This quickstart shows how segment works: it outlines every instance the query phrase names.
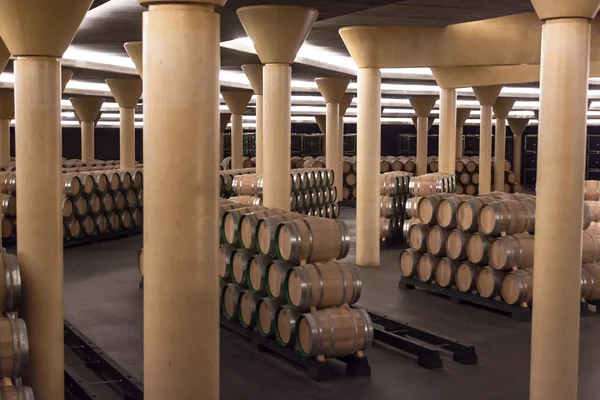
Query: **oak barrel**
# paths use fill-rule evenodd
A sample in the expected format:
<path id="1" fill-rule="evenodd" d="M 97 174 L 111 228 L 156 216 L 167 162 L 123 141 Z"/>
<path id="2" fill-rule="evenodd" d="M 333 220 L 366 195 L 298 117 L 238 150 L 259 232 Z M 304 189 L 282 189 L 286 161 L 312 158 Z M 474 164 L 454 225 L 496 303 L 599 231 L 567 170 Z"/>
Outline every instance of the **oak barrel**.
<path id="1" fill-rule="evenodd" d="M 461 292 L 469 292 L 473 291 L 476 287 L 476 280 L 479 270 L 482 268 L 467 261 L 460 264 L 456 271 L 455 280 L 456 284 L 458 288 Z"/>
<path id="2" fill-rule="evenodd" d="M 70 218 L 72 219 L 65 220 L 64 224 L 65 226 L 65 232 L 67 233 L 67 237 L 72 238 L 79 238 L 81 234 L 81 226 L 78 220 L 74 218 Z M 3 222 L 8 220 L 4 219 Z"/>
<path id="3" fill-rule="evenodd" d="M 480 264 L 484 265 L 488 263 L 489 255 L 489 247 L 494 239 L 480 232 L 474 232 L 467 242 L 467 248 L 466 250 L 469 261 L 476 264 Z"/>
<path id="4" fill-rule="evenodd" d="M 265 297 L 265 298 L 260 299 L 257 305 L 256 315 L 257 327 L 262 336 L 267 337 L 275 337 L 276 333 L 276 325 L 275 318 L 277 310 L 282 304 L 285 301 L 278 299 Z"/>
<path id="5" fill-rule="evenodd" d="M 296 329 L 298 320 L 302 316 L 302 312 L 296 308 L 290 305 L 283 305 L 277 310 L 275 318 L 276 320 L 276 337 L 278 342 L 285 347 L 290 347 L 294 346 L 296 337 Z"/>
<path id="6" fill-rule="evenodd" d="M 86 199 L 82 196 L 79 196 L 72 198 L 72 200 L 74 208 L 74 215 L 78 217 L 81 217 L 87 214 L 88 210 L 88 204 Z"/>
<path id="7" fill-rule="evenodd" d="M 582 264 L 582 297 L 588 301 L 593 301 L 600 300 L 600 265 L 594 263 Z"/>
<path id="8" fill-rule="evenodd" d="M 426 282 L 432 282 L 435 278 L 435 271 L 436 267 L 440 260 L 439 258 L 431 254 L 425 253 L 421 257 L 418 263 L 417 268 L 417 274 L 420 280 Z"/>
<path id="9" fill-rule="evenodd" d="M 239 223 L 241 216 L 249 213 L 257 211 L 264 210 L 264 207 L 260 206 L 247 206 L 249 207 L 240 208 L 232 210 L 228 210 L 224 212 L 221 222 L 221 232 L 222 236 L 226 243 L 233 244 L 239 244 Z"/>
<path id="10" fill-rule="evenodd" d="M 73 204 L 70 198 L 63 196 L 62 201 L 62 210 L 63 218 L 67 218 L 67 219 L 73 216 L 74 208 Z"/>
<path id="11" fill-rule="evenodd" d="M 16 197 L 12 195 L 8 194 L 5 194 L 0 197 L 0 203 L 2 211 L 2 214 L 6 216 L 16 216 Z"/>
<path id="12" fill-rule="evenodd" d="M 306 216 L 298 213 L 287 213 L 284 214 L 260 219 L 257 223 L 255 236 L 256 234 L 257 249 L 260 254 L 270 257 L 275 257 L 276 253 L 276 234 L 278 226 L 283 223 L 292 220 L 306 218 Z"/>
<path id="13" fill-rule="evenodd" d="M 285 299 L 286 292 L 285 287 L 287 272 L 293 268 L 292 265 L 280 260 L 275 260 L 267 264 L 265 272 L 266 279 L 266 289 L 269 296 L 281 299 Z"/>
<path id="14" fill-rule="evenodd" d="M 219 275 L 222 279 L 229 280 L 232 278 L 233 261 L 235 254 L 238 250 L 232 246 L 228 245 L 221 245 L 219 249 L 221 255 L 218 259 L 224 262 L 218 264 L 218 271 Z"/>
<path id="15" fill-rule="evenodd" d="M 501 233 L 511 234 L 525 232 L 534 233 L 535 221 L 535 205 L 534 200 L 526 200 L 522 201 L 516 200 L 506 200 L 493 202 L 483 206 L 480 211 L 479 220 L 479 230 L 484 233 L 490 235 L 498 235 Z"/>
<path id="16" fill-rule="evenodd" d="M 256 318 L 256 309 L 258 301 L 264 297 L 264 296 L 256 292 L 250 290 L 246 290 L 240 294 L 239 301 L 239 318 L 240 322 L 244 327 L 248 328 L 252 328 L 255 326 Z"/>
<path id="17" fill-rule="evenodd" d="M 456 228 L 457 224 L 457 213 L 458 207 L 462 202 L 471 198 L 471 196 L 465 195 L 455 195 L 451 196 L 448 196 L 440 200 L 437 207 L 437 222 L 440 226 L 445 228 L 452 229 Z"/>
<path id="18" fill-rule="evenodd" d="M 446 256 L 446 243 L 448 234 L 448 230 L 445 229 L 439 226 L 434 226 L 429 229 L 427 237 L 427 251 L 431 254 L 437 256 Z"/>
<path id="19" fill-rule="evenodd" d="M 90 195 L 88 194 L 94 193 L 93 192 L 95 188 L 95 182 L 93 177 L 88 173 L 79 173 L 78 177 L 81 183 L 81 193 L 85 195 Z"/>
<path id="20" fill-rule="evenodd" d="M 103 211 L 106 212 L 110 212 L 114 210 L 114 200 L 113 196 L 109 193 L 104 193 L 99 196 L 102 206 Z"/>
<path id="21" fill-rule="evenodd" d="M 122 224 L 121 221 L 120 216 L 115 212 L 109 212 L 104 214 L 107 218 L 109 223 L 109 227 L 112 232 L 115 232 L 120 230 Z"/>
<path id="22" fill-rule="evenodd" d="M 286 211 L 279 209 L 265 209 L 242 215 L 239 219 L 238 225 L 239 241 L 242 247 L 246 249 L 252 249 L 256 248 L 257 228 L 257 224 L 260 219 L 278 215 L 282 215 L 287 213 Z"/>
<path id="23" fill-rule="evenodd" d="M 244 249 L 238 249 L 235 253 L 233 257 L 232 264 L 232 272 L 231 276 L 233 282 L 238 284 L 244 288 L 247 284 L 247 273 L 251 262 L 253 257 L 252 252 Z"/>
<path id="24" fill-rule="evenodd" d="M 534 236 L 525 233 L 509 235 L 500 237 L 493 241 L 489 248 L 489 263 L 491 267 L 500 270 L 510 270 L 514 267 L 521 268 L 533 267 L 534 257 Z"/>
<path id="25" fill-rule="evenodd" d="M 407 240 L 411 248 L 412 249 L 417 252 L 425 252 L 427 249 L 427 238 L 429 230 L 429 226 L 422 224 L 415 224 L 410 226 L 408 230 L 408 235 Z"/>
<path id="26" fill-rule="evenodd" d="M 102 203 L 98 195 L 94 193 L 90 193 L 86 198 L 88 206 L 88 212 L 92 214 L 97 214 L 101 212 L 102 210 Z"/>
<path id="27" fill-rule="evenodd" d="M 24 376 L 27 372 L 29 361 L 29 346 L 26 326 L 24 321 L 19 318 L 9 317 L 11 318 L 0 318 L 0 353 L 3 357 L 0 357 L 0 376 L 5 377 L 19 378 Z"/>
<path id="28" fill-rule="evenodd" d="M 506 303 L 511 304 L 530 303 L 533 295 L 533 268 L 523 268 L 511 272 L 507 274 L 502 282 L 501 291 L 502 297 Z"/>
<path id="29" fill-rule="evenodd" d="M 493 196 L 486 195 L 486 196 L 473 197 L 462 202 L 458 207 L 456 217 L 459 229 L 470 232 L 476 232 L 479 228 L 479 219 L 478 219 L 481 208 L 485 205 L 496 200 Z"/>
<path id="30" fill-rule="evenodd" d="M 81 182 L 77 174 L 74 173 L 62 174 L 63 190 L 63 194 L 70 196 L 75 196 L 81 193 Z M 11 187 L 9 193 L 13 193 L 16 191 L 12 191 Z M 11 175 L 7 175 L 7 178 L 13 176 Z M 15 177 L 15 187 L 16 185 L 16 175 Z M 5 183 L 5 186 L 10 186 Z M 6 183 L 6 177 L 5 180 Z"/>
<path id="31" fill-rule="evenodd" d="M 446 253 L 449 258 L 459 261 L 463 261 L 467 259 L 467 245 L 472 235 L 470 233 L 459 230 L 454 230 L 449 232 L 446 241 Z"/>
<path id="32" fill-rule="evenodd" d="M 229 283 L 222 289 L 221 294 L 221 306 L 222 314 L 228 319 L 233 320 L 239 318 L 239 300 L 241 292 L 239 285 L 233 283 Z"/>
<path id="33" fill-rule="evenodd" d="M 438 205 L 443 199 L 453 195 L 445 193 L 440 193 L 427 196 L 420 199 L 417 203 L 417 212 L 418 216 L 423 223 L 432 226 L 437 224 L 437 215 Z"/>
<path id="34" fill-rule="evenodd" d="M 22 300 L 22 289 L 20 267 L 16 256 L 5 252 L 0 254 L 0 273 L 4 278 L 4 282 L 0 283 L 0 311 L 5 312 L 9 312 L 17 310 Z"/>
<path id="35" fill-rule="evenodd" d="M 501 288 L 502 282 L 507 272 L 497 270 L 489 266 L 484 266 L 479 272 L 476 285 L 479 293 L 482 297 L 493 298 L 501 294 Z"/>
<path id="36" fill-rule="evenodd" d="M 79 219 L 82 230 L 83 233 L 88 236 L 96 234 L 96 227 L 94 219 L 89 215 L 87 215 Z"/>
<path id="37" fill-rule="evenodd" d="M 455 260 L 445 257 L 440 259 L 435 269 L 435 280 L 439 286 L 444 287 L 451 287 L 454 283 L 457 268 L 459 264 Z"/>
<path id="38" fill-rule="evenodd" d="M 416 252 L 411 249 L 404 249 L 400 255 L 399 259 L 400 269 L 402 276 L 408 277 L 412 277 L 416 275 L 418 263 L 423 253 Z"/>
<path id="39" fill-rule="evenodd" d="M 269 258 L 259 255 L 254 255 L 251 260 L 248 269 L 248 287 L 253 290 L 257 292 L 266 292 L 266 285 L 267 277 L 266 273 L 267 267 L 271 262 Z"/>

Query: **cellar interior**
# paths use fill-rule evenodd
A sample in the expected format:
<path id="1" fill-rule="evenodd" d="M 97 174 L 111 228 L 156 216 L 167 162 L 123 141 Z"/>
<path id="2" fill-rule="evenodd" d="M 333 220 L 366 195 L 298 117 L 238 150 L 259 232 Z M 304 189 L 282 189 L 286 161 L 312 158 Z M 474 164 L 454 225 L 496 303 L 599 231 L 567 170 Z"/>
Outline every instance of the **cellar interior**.
<path id="1" fill-rule="evenodd" d="M 96 399 L 388 399 L 465 399 L 596 400 L 600 391 L 597 334 L 600 324 L 600 47 L 599 0 L 459 0 L 252 1 L 248 0 L 1 0 L 0 9 L 0 128 L 1 264 L 5 279 L 0 286 L 0 398 L 21 400 Z"/>

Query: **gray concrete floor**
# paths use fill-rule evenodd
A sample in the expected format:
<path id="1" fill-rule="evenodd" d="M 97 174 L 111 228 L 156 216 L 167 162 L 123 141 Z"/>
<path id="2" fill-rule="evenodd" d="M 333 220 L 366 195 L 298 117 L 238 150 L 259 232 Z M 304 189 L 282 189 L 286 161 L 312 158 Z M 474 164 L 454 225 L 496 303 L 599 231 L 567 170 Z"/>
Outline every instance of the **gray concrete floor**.
<path id="1" fill-rule="evenodd" d="M 251 400 L 308 399 L 327 400 L 368 398 L 375 400 L 394 398 L 412 400 L 430 400 L 444 398 L 450 400 L 528 400 L 529 380 L 530 323 L 515 322 L 504 316 L 466 305 L 458 305 L 442 298 L 418 291 L 400 291 L 397 286 L 399 278 L 398 263 L 399 249 L 381 250 L 381 267 L 361 269 L 363 292 L 359 305 L 476 346 L 480 363 L 475 366 L 465 366 L 454 363 L 448 358 L 444 360 L 444 369 L 431 371 L 417 366 L 413 359 L 376 346 L 367 352 L 372 370 L 371 378 L 349 378 L 342 376 L 330 382 L 316 383 L 307 378 L 304 372 L 268 354 L 259 353 L 234 334 L 221 331 L 221 400 L 242 398 Z M 102 243 L 65 249 L 65 315 L 75 326 L 86 334 L 135 377 L 143 379 L 143 348 L 142 291 L 138 289 L 137 252 L 142 244 L 142 236 L 137 236 Z M 600 345 L 597 339 L 600 328 L 600 315 L 582 318 L 580 351 L 579 400 L 597 400 L 600 392 Z M 342 216 L 354 233 L 355 225 L 353 210 L 343 210 Z M 354 243 L 347 261 L 354 261 Z"/>

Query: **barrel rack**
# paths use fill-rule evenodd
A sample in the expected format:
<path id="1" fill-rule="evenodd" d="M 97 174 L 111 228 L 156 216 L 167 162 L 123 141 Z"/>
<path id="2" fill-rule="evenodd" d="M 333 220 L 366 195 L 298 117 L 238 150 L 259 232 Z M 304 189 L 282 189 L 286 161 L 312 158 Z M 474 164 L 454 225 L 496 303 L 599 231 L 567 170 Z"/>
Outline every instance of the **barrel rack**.
<path id="1" fill-rule="evenodd" d="M 65 399 L 84 400 L 143 400 L 143 384 L 123 369 L 88 338 L 65 319 L 64 328 L 65 370 Z"/>
<path id="2" fill-rule="evenodd" d="M 248 340 L 257 351 L 270 353 L 274 355 L 306 370 L 308 377 L 316 381 L 325 381 L 330 380 L 335 376 L 333 363 L 330 363 L 328 358 L 326 361 L 320 361 L 315 358 L 305 358 L 295 349 L 282 346 L 273 338 L 265 338 L 258 332 L 254 330 L 245 328 L 236 321 L 231 321 L 221 315 L 220 320 L 220 326 L 241 336 Z M 355 354 L 333 360 L 340 361 L 346 365 L 345 375 L 359 377 L 371 375 L 371 369 L 368 360 L 366 356 L 359 356 Z"/>
<path id="3" fill-rule="evenodd" d="M 139 234 L 143 232 L 143 227 L 137 227 L 115 232 L 110 232 L 99 234 L 87 236 L 79 239 L 68 239 L 64 241 L 64 247 L 66 248 L 76 246 L 89 244 L 93 244 L 104 241 L 109 240 L 133 236 Z M 16 246 L 18 238 L 6 238 L 2 241 L 4 247 Z"/>

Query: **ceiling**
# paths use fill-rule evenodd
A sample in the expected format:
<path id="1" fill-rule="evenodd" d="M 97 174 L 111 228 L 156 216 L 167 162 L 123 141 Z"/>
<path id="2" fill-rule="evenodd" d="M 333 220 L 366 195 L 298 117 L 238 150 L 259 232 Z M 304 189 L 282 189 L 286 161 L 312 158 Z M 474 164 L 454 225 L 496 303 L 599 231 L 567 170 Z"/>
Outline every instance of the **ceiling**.
<path id="1" fill-rule="evenodd" d="M 351 25 L 416 25 L 439 26 L 533 11 L 530 0 L 485 0 L 485 8 L 480 0 L 407 0 L 403 1 L 374 0 L 278 0 L 269 4 L 296 5 L 318 8 L 319 17 L 308 38 L 306 44 L 293 65 L 293 106 L 318 107 L 292 111 L 295 116 L 310 118 L 316 114 L 324 113 L 324 103 L 314 83 L 314 77 L 347 76 L 353 80 L 349 91 L 356 91 L 356 69 L 338 33 L 339 28 Z M 97 95 L 110 98 L 110 93 L 102 84 L 106 78 L 129 76 L 137 74 L 123 47 L 123 42 L 142 40 L 142 14 L 144 10 L 136 0 L 95 0 L 63 61 L 63 65 L 74 70 L 74 76 L 63 99 L 78 94 Z M 224 88 L 250 88 L 240 69 L 242 64 L 259 63 L 258 57 L 253 53 L 239 50 L 241 41 L 246 35 L 236 15 L 236 8 L 265 3 L 253 0 L 228 0 L 225 6 L 217 10 L 221 16 L 221 42 L 237 40 L 226 45 L 233 48 L 221 47 L 221 83 Z M 383 71 L 383 106 L 400 109 L 395 114 L 407 114 L 406 120 L 398 123 L 408 123 L 411 110 L 406 100 L 408 95 L 421 93 L 434 94 L 438 88 L 427 68 L 413 71 Z M 533 117 L 532 110 L 539 107 L 536 84 L 523 85 L 512 85 L 504 90 L 502 95 L 516 96 L 521 100 L 515 108 L 519 110 L 515 115 Z M 477 104 L 471 90 L 459 91 L 459 106 L 472 105 L 475 109 Z M 8 75 L 3 82 L 0 76 L 0 86 L 6 87 L 11 85 Z M 600 100 L 600 86 L 593 84 L 591 88 Z M 85 83 L 96 84 L 93 89 L 85 90 Z M 252 105 L 248 111 L 249 121 L 254 112 Z M 12 73 L 12 62 L 4 72 Z M 321 56 L 311 55 L 314 50 L 322 52 Z M 591 107 L 600 110 L 600 102 Z"/>

